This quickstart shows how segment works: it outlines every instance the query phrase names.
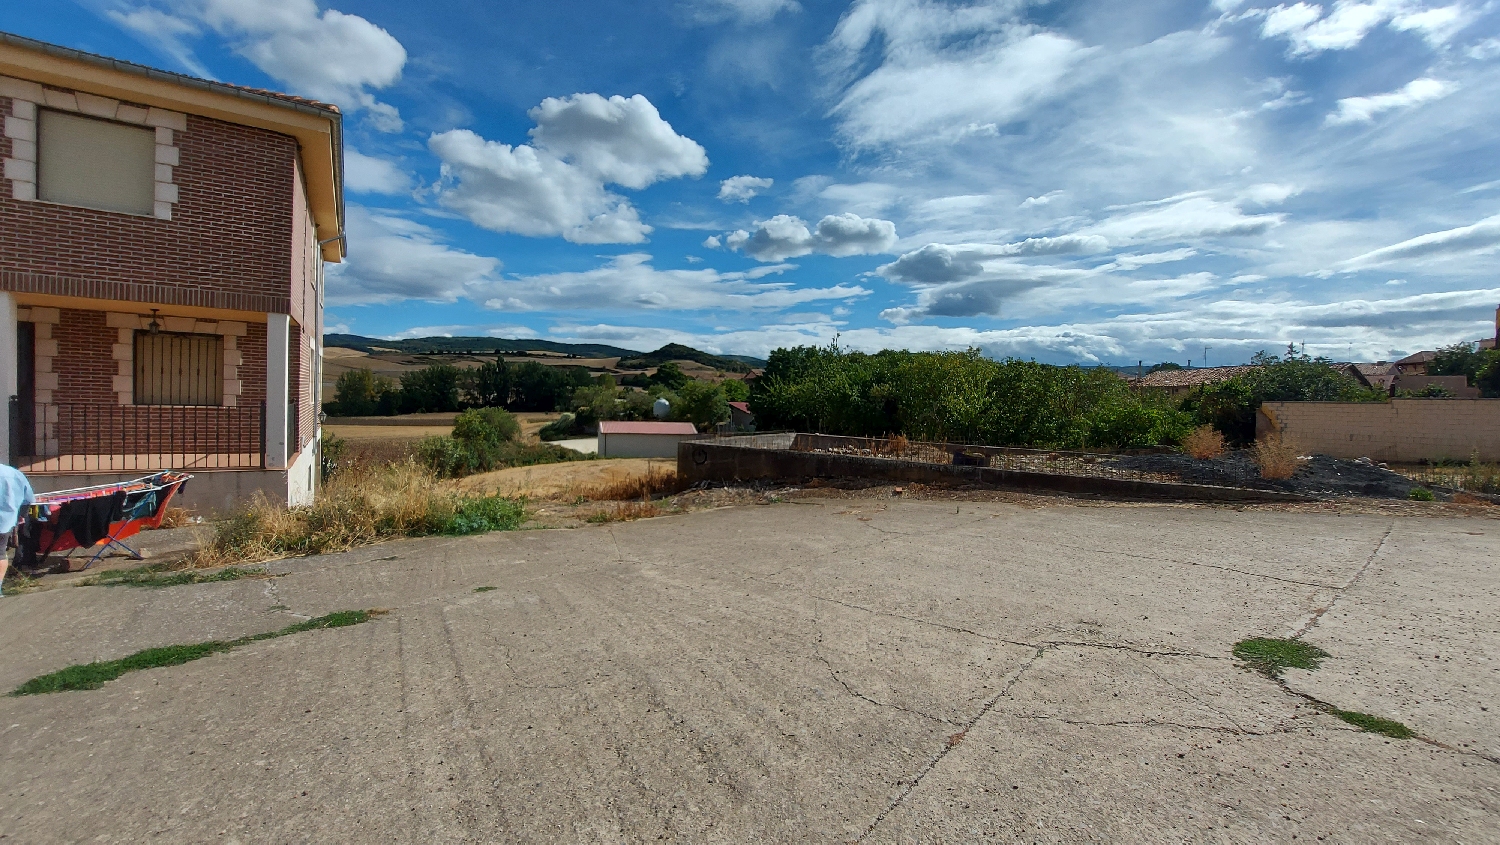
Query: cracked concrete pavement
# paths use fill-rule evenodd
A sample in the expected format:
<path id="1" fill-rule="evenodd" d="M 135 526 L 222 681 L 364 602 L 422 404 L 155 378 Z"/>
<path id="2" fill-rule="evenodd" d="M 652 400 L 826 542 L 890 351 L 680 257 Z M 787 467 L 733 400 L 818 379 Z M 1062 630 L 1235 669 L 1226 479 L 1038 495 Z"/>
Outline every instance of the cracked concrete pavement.
<path id="1" fill-rule="evenodd" d="M 1398 518 L 1163 506 L 1023 505 L 892 500 L 745 506 L 610 526 L 404 542 L 270 565 L 276 578 L 157 589 L 78 587 L 0 599 L 0 686 L 8 689 L 38 674 L 147 647 L 251 634 L 338 609 L 390 608 L 365 625 L 291 635 L 184 665 L 129 674 L 99 690 L 0 700 L 0 834 L 10 841 L 467 842 L 514 841 L 1230 841 L 1500 841 L 1500 521 L 1480 518 Z M 1231 658 L 1232 644 L 1248 636 L 1287 636 L 1300 630 L 1332 655 L 1317 672 L 1288 671 L 1288 687 L 1345 708 L 1403 721 L 1425 738 L 1403 742 L 1357 731 Z"/>

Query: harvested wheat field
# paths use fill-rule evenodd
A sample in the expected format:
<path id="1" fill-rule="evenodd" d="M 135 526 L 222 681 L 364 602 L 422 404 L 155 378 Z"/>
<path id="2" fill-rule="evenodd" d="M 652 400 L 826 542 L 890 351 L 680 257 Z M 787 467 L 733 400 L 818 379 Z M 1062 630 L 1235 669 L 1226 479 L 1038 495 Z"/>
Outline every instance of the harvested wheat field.
<path id="1" fill-rule="evenodd" d="M 511 468 L 471 476 L 451 482 L 460 490 L 471 493 L 514 495 L 535 499 L 554 499 L 581 496 L 596 498 L 592 493 L 600 489 L 621 487 L 650 475 L 675 474 L 675 462 L 662 459 L 631 459 L 591 460 Z"/>

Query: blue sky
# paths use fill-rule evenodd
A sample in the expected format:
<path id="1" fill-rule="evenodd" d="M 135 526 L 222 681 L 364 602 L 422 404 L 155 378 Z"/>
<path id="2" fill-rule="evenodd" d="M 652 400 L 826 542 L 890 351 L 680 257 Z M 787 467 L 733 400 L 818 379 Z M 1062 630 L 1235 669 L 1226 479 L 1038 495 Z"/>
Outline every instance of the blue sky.
<path id="1" fill-rule="evenodd" d="M 330 273 L 328 326 L 366 335 L 485 334 L 601 342 L 646 350 L 674 340 L 718 352 L 761 355 L 778 346 L 839 340 L 854 348 L 964 349 L 1057 362 L 1152 362 L 1235 363 L 1292 341 L 1339 360 L 1374 360 L 1490 334 L 1500 293 L 1500 10 L 1492 0 L 1350 0 L 1272 5 L 1261 0 L 1070 2 L 891 0 L 674 0 L 634 3 L 366 2 L 362 0 L 12 0 L 0 9 L 0 29 L 160 67 L 334 101 L 346 111 L 349 261 Z"/>

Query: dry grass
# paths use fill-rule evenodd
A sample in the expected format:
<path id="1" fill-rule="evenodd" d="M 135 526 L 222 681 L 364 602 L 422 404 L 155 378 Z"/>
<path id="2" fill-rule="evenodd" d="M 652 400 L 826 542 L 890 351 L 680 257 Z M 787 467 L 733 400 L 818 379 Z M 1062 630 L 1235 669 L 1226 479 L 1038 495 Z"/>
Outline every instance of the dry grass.
<path id="1" fill-rule="evenodd" d="M 472 533 L 518 527 L 523 518 L 521 503 L 501 497 L 467 497 L 441 486 L 433 474 L 409 460 L 402 463 L 374 466 L 359 464 L 345 468 L 327 484 L 313 507 L 289 508 L 258 498 L 220 523 L 212 542 L 184 562 L 184 568 L 208 568 L 232 563 L 270 560 L 295 555 L 332 553 L 397 537 Z"/>
<path id="2" fill-rule="evenodd" d="M 1183 439 L 1181 444 L 1184 452 L 1195 459 L 1204 460 L 1215 458 L 1225 453 L 1226 449 L 1225 440 L 1221 432 L 1208 425 L 1204 425 L 1196 428 Z"/>
<path id="3" fill-rule="evenodd" d="M 615 504 L 608 508 L 593 512 L 584 518 L 586 522 L 599 524 L 656 517 L 662 513 L 661 509 L 653 503 L 648 501 L 634 501 Z"/>
<path id="4" fill-rule="evenodd" d="M 907 455 L 911 450 L 911 445 L 909 440 L 905 435 L 897 434 L 887 439 L 879 448 L 880 453 L 899 457 Z"/>
<path id="5" fill-rule="evenodd" d="M 168 506 L 159 526 L 162 529 L 173 529 L 183 527 L 195 523 L 196 515 L 190 510 L 174 506 Z"/>
<path id="6" fill-rule="evenodd" d="M 1298 450 L 1294 442 L 1278 433 L 1273 433 L 1257 441 L 1251 450 L 1253 459 L 1259 469 L 1262 478 L 1276 480 L 1290 479 L 1300 465 Z"/>
<path id="7" fill-rule="evenodd" d="M 1400 467 L 1396 470 L 1427 487 L 1440 486 L 1475 493 L 1500 494 L 1500 465 L 1480 461 L 1478 455 L 1474 453 L 1469 462 L 1462 464 L 1452 462 L 1414 467 Z"/>
<path id="8" fill-rule="evenodd" d="M 577 497 L 593 501 L 619 501 L 640 500 L 647 501 L 653 498 L 678 492 L 682 489 L 674 469 L 653 467 L 643 474 L 610 477 L 598 484 L 578 487 L 573 493 Z"/>

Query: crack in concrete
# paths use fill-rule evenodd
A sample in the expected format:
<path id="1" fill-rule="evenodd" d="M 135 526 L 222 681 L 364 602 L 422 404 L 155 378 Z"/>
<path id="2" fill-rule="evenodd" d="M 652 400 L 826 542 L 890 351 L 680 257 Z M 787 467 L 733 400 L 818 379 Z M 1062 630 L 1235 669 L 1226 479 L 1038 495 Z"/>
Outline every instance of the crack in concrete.
<path id="1" fill-rule="evenodd" d="M 1320 622 L 1321 618 L 1351 589 L 1356 585 L 1371 566 L 1382 549 L 1392 534 L 1397 524 L 1393 521 L 1387 528 L 1361 568 L 1356 572 L 1346 584 L 1336 590 L 1335 594 L 1326 605 L 1315 610 L 1309 618 L 1291 635 L 1291 639 L 1299 639 L 1307 633 Z"/>
<path id="2" fill-rule="evenodd" d="M 926 776 L 935 769 L 948 754 L 961 743 L 950 738 L 943 745 L 938 752 L 913 778 L 909 780 L 901 791 L 856 839 L 856 843 L 864 841 L 890 814 L 900 807 Z M 956 736 L 965 735 L 1005 697 L 1031 667 L 1044 656 L 1046 649 L 1038 649 L 1036 653 L 1024 663 L 1017 670 L 995 695 L 989 699 L 971 719 L 962 725 L 962 730 Z"/>
<path id="3" fill-rule="evenodd" d="M 1136 554 L 1118 550 L 1105 550 L 1061 543 L 1057 543 L 1059 547 L 1068 548 L 1105 555 L 1112 555 L 1163 563 L 1170 563 L 1182 566 L 1198 566 L 1259 578 L 1297 585 L 1326 589 L 1339 589 L 1336 585 L 1301 580 L 1248 571 L 1226 566 L 1195 561 L 1186 561 L 1162 557 Z"/>
<path id="4" fill-rule="evenodd" d="M 1214 660 L 1230 659 L 1222 656 L 1191 652 L 1149 649 L 1123 644 L 1113 644 L 1081 641 L 1045 640 L 1038 642 L 1011 640 L 987 634 L 963 627 L 893 612 L 875 609 L 829 597 L 813 594 L 810 598 L 827 602 L 874 615 L 890 617 L 964 634 L 997 643 L 1033 649 L 1063 646 L 1122 650 L 1150 657 L 1175 656 Z"/>
<path id="5" fill-rule="evenodd" d="M 896 704 L 877 700 L 856 690 L 840 677 L 830 662 L 821 652 L 824 635 L 815 608 L 812 622 L 817 633 L 817 637 L 813 644 L 813 657 L 825 666 L 830 675 L 849 695 L 878 707 L 892 709 L 952 726 L 960 724 L 948 719 Z"/>
<path id="6" fill-rule="evenodd" d="M 1282 728 L 1265 731 L 1254 731 L 1237 725 L 1231 726 L 1195 725 L 1156 719 L 1128 720 L 1120 720 L 1100 722 L 1078 719 L 1071 719 L 1043 714 L 1012 714 L 1007 717 L 1039 721 L 1053 721 L 1070 725 L 1096 727 L 1168 727 L 1186 730 L 1227 734 L 1231 735 L 1259 737 L 1287 734 L 1297 732 L 1301 728 Z"/>

